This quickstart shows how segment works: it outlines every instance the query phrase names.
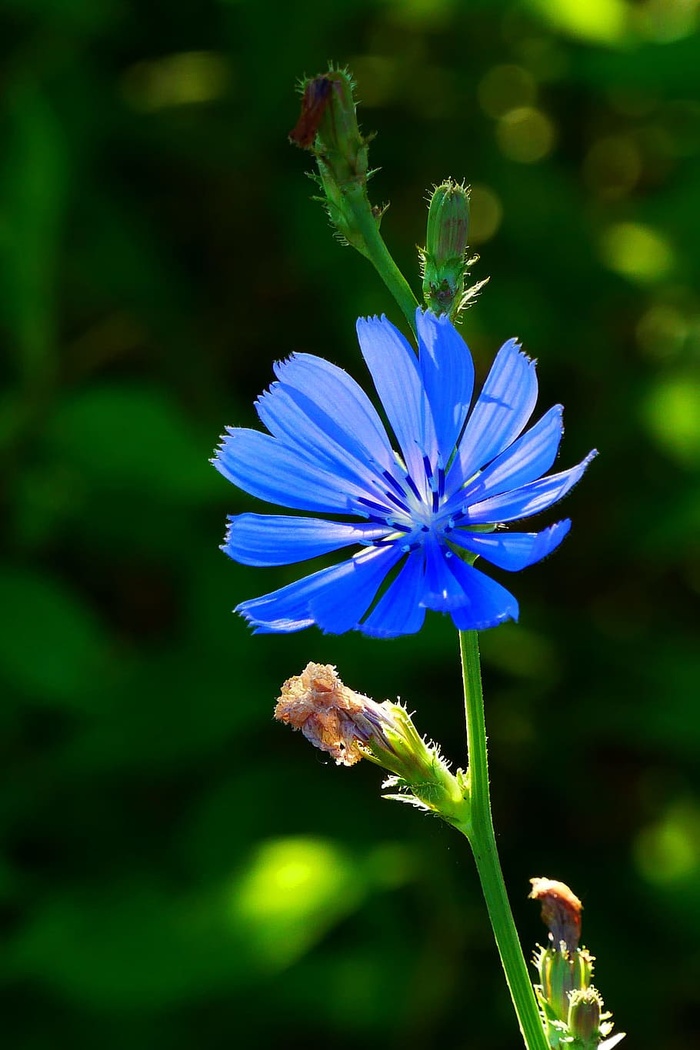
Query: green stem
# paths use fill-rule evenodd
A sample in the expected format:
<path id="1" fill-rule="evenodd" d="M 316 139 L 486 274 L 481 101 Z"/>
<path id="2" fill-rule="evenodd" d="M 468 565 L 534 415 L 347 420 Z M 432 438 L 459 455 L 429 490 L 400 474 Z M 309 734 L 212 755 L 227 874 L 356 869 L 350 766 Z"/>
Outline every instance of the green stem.
<path id="1" fill-rule="evenodd" d="M 408 283 L 394 261 L 380 233 L 377 221 L 373 214 L 362 185 L 349 187 L 345 192 L 345 198 L 354 218 L 356 228 L 363 238 L 365 255 L 372 263 L 404 314 L 414 334 L 416 333 L 415 314 L 418 302 Z"/>
<path id="2" fill-rule="evenodd" d="M 462 663 L 469 760 L 471 815 L 469 826 L 461 828 L 470 841 L 497 946 L 525 1044 L 528 1050 L 548 1050 L 548 1042 L 545 1034 L 511 911 L 498 855 L 491 811 L 488 770 L 486 733 L 477 631 L 460 632 L 460 647 Z"/>

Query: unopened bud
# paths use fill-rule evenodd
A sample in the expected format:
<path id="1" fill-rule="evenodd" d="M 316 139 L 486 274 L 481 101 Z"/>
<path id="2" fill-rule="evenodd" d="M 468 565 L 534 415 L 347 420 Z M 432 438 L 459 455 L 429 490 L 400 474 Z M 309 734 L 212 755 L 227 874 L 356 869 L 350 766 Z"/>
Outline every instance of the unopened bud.
<path id="1" fill-rule="evenodd" d="M 429 204 L 429 208 L 426 239 L 426 252 L 439 270 L 448 267 L 456 262 L 463 262 L 468 243 L 470 212 L 470 187 L 448 180 L 435 188 Z"/>
<path id="2" fill-rule="evenodd" d="M 570 996 L 576 991 L 584 990 L 589 986 L 593 971 L 593 957 L 584 949 L 579 949 L 569 952 L 561 944 L 559 949 L 547 948 L 540 948 L 535 957 L 535 964 L 539 972 L 542 997 L 548 1006 L 551 1017 L 559 1021 L 566 1021 L 569 1013 Z"/>
<path id="3" fill-rule="evenodd" d="M 593 1050 L 600 1043 L 600 1027 L 603 1008 L 602 998 L 595 987 L 591 986 L 585 989 L 575 991 L 571 994 L 569 1006 L 568 1021 L 570 1031 L 580 1042 L 583 1050 Z"/>
<path id="4" fill-rule="evenodd" d="M 367 172 L 367 147 L 358 125 L 353 91 L 354 85 L 351 75 L 345 70 L 332 70 L 307 80 L 303 86 L 301 111 L 299 121 L 288 137 L 303 148 L 309 149 L 326 163 L 338 182 L 342 184 L 350 180 L 364 177 Z"/>
<path id="5" fill-rule="evenodd" d="M 370 215 L 374 214 L 366 197 L 366 184 L 368 176 L 368 140 L 361 135 L 356 115 L 356 106 L 353 95 L 354 84 L 351 75 L 345 70 L 331 69 L 327 72 L 309 79 L 302 84 L 302 106 L 299 120 L 289 135 L 290 141 L 314 153 L 319 169 L 318 179 L 324 194 L 323 200 L 331 220 L 342 239 L 364 253 L 365 247 L 364 236 L 357 223 L 357 219 L 347 195 L 359 196 L 366 210 Z M 381 209 L 372 221 L 380 222 Z"/>
<path id="6" fill-rule="evenodd" d="M 434 189 L 429 206 L 425 248 L 419 251 L 422 266 L 424 299 L 427 307 L 437 314 L 448 313 L 452 318 L 473 298 L 485 281 L 465 292 L 465 281 L 468 268 L 475 260 L 468 260 L 467 253 L 470 218 L 470 188 L 448 179 Z"/>
<path id="7" fill-rule="evenodd" d="M 573 1040 L 573 1046 L 582 1050 L 611 1050 L 625 1038 L 625 1032 L 610 1036 L 614 1026 L 611 1013 L 605 1010 L 602 997 L 596 988 L 591 985 L 588 989 L 573 992 L 570 1001 L 568 1028 Z"/>
<path id="8" fill-rule="evenodd" d="M 398 788 L 400 794 L 388 796 L 413 803 L 438 814 L 454 824 L 466 819 L 468 804 L 465 797 L 468 791 L 466 775 L 459 771 L 453 775 L 435 745 L 429 744 L 419 735 L 406 709 L 400 705 L 387 702 L 379 703 L 346 687 L 332 666 L 309 663 L 301 675 L 289 679 L 284 684 L 275 709 L 275 718 L 297 729 L 315 746 L 332 755 L 338 764 L 353 765 L 364 757 L 394 774 L 388 785 Z"/>

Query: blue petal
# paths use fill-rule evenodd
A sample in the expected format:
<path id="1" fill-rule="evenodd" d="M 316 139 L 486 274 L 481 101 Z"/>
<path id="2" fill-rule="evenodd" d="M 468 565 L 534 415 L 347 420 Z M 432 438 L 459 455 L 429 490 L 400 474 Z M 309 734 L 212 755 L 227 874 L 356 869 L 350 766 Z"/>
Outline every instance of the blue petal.
<path id="1" fill-rule="evenodd" d="M 287 633 L 297 631 L 315 624 L 328 633 L 343 633 L 353 628 L 370 605 L 386 575 L 403 555 L 397 544 L 362 553 L 337 565 L 320 571 L 268 594 L 239 604 L 235 611 L 243 615 L 254 628 L 256 633 Z"/>
<path id="2" fill-rule="evenodd" d="M 521 352 L 517 340 L 511 339 L 502 346 L 496 357 L 465 428 L 453 470 L 456 477 L 450 481 L 453 486 L 461 485 L 510 445 L 520 433 L 530 417 L 537 399 L 537 381 L 534 361 Z"/>
<path id="3" fill-rule="evenodd" d="M 365 621 L 356 628 L 369 636 L 386 638 L 415 633 L 421 629 L 425 618 L 425 608 L 419 604 L 424 590 L 424 557 L 422 551 L 418 550 L 411 553 L 399 573 Z"/>
<path id="4" fill-rule="evenodd" d="M 563 433 L 562 418 L 562 406 L 558 405 L 552 408 L 531 428 L 510 446 L 476 477 L 478 478 L 458 495 L 471 504 L 523 485 L 539 478 L 549 470 L 555 460 Z"/>
<path id="5" fill-rule="evenodd" d="M 469 349 L 446 315 L 439 317 L 429 311 L 424 313 L 419 308 L 416 312 L 416 322 L 419 341 L 419 362 L 425 389 L 431 407 L 439 447 L 442 453 L 443 465 L 446 466 L 464 425 L 473 392 L 474 380 L 474 366 Z"/>
<path id="6" fill-rule="evenodd" d="M 380 318 L 358 319 L 357 333 L 363 355 L 370 371 L 377 391 L 401 450 L 408 471 L 416 482 L 425 476 L 423 457 L 427 454 L 434 465 L 437 455 L 437 443 L 432 416 L 419 371 L 416 355 L 401 333 L 384 316 Z"/>
<path id="7" fill-rule="evenodd" d="M 454 555 L 446 558 L 444 550 L 433 543 L 425 545 L 427 565 L 426 580 L 430 591 L 423 597 L 423 604 L 434 610 L 449 613 L 460 630 L 479 630 L 496 625 L 508 619 L 517 619 L 518 613 L 517 600 L 506 589 Z"/>
<path id="8" fill-rule="evenodd" d="M 359 449 L 360 459 L 337 441 L 338 428 L 333 420 L 319 409 L 304 395 L 293 389 L 286 389 L 280 383 L 276 383 L 256 401 L 256 408 L 260 419 L 276 439 L 282 444 L 300 455 L 313 466 L 337 475 L 340 479 L 354 482 L 368 495 L 375 495 L 376 479 L 382 468 L 372 462 L 365 449 Z"/>
<path id="9" fill-rule="evenodd" d="M 500 568 L 510 571 L 519 571 L 539 561 L 553 551 L 559 545 L 570 530 L 571 522 L 565 519 L 538 533 L 493 533 L 489 534 L 468 532 L 458 529 L 450 534 L 450 539 L 465 549 L 485 559 Z"/>
<path id="10" fill-rule="evenodd" d="M 451 610 L 454 605 L 464 600 L 463 595 L 447 565 L 447 561 L 456 560 L 454 554 L 436 542 L 432 538 L 428 538 L 423 547 L 425 555 L 425 584 L 421 604 L 428 608 L 443 612 Z"/>
<path id="11" fill-rule="evenodd" d="M 260 432 L 243 428 L 229 428 L 212 462 L 218 471 L 244 491 L 260 499 L 294 509 L 310 511 L 353 513 L 358 498 L 367 494 L 365 489 L 313 465 L 299 452 L 291 449 L 274 438 Z"/>
<path id="12" fill-rule="evenodd" d="M 465 603 L 450 610 L 455 626 L 460 630 L 482 630 L 499 625 L 509 620 L 517 621 L 519 614 L 518 602 L 508 590 L 498 583 L 471 566 L 456 558 L 450 562 L 450 567 L 467 599 Z"/>
<path id="13" fill-rule="evenodd" d="M 328 417 L 328 409 L 332 411 L 336 426 L 328 432 L 337 442 L 359 459 L 373 460 L 390 470 L 395 464 L 395 458 L 384 426 L 374 406 L 358 383 L 342 369 L 316 356 L 299 353 L 275 365 L 275 373 L 283 386 L 300 392 Z"/>
<path id="14" fill-rule="evenodd" d="M 369 524 L 347 524 L 311 518 L 244 513 L 230 518 L 230 524 L 225 543 L 222 548 L 231 558 L 243 564 L 261 566 L 275 566 L 300 562 L 354 544 L 366 544 L 388 535 L 391 530 L 387 527 Z"/>
<path id="15" fill-rule="evenodd" d="M 536 514 L 552 505 L 563 497 L 578 482 L 597 452 L 593 450 L 582 462 L 566 471 L 544 478 L 521 487 L 490 498 L 467 508 L 465 524 L 491 524 L 515 520 Z"/>

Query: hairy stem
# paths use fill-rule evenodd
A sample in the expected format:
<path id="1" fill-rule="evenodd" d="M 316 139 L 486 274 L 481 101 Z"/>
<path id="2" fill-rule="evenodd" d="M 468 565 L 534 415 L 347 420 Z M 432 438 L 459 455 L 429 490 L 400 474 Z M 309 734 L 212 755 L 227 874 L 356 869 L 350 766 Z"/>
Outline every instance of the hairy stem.
<path id="1" fill-rule="evenodd" d="M 345 195 L 347 203 L 352 212 L 356 228 L 363 238 L 364 244 L 363 253 L 372 263 L 399 306 L 415 335 L 415 313 L 418 302 L 408 283 L 394 261 L 381 235 L 378 225 L 362 187 L 358 185 L 347 189 Z"/>
<path id="2" fill-rule="evenodd" d="M 460 647 L 462 663 L 469 760 L 471 806 L 469 827 L 460 828 L 470 841 L 497 946 L 520 1027 L 527 1050 L 548 1050 L 548 1044 L 512 915 L 498 855 L 491 810 L 488 770 L 486 733 L 477 631 L 460 632 Z"/>

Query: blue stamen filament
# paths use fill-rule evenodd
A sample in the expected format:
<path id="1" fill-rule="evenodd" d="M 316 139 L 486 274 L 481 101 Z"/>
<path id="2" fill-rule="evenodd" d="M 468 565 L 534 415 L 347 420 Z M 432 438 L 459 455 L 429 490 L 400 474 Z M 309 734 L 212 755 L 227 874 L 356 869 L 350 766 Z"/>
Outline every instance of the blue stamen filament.
<path id="1" fill-rule="evenodd" d="M 406 474 L 406 481 L 409 487 L 417 499 L 422 503 L 423 499 L 413 479 L 410 474 Z"/>
<path id="2" fill-rule="evenodd" d="M 387 519 L 387 508 L 379 503 L 364 497 L 359 497 L 357 502 L 381 515 L 379 519 L 381 523 L 385 523 Z"/>
<path id="3" fill-rule="evenodd" d="M 403 502 L 397 498 L 394 494 L 390 492 L 385 493 L 386 498 L 401 510 L 407 513 L 411 513 L 409 507 Z"/>
<path id="4" fill-rule="evenodd" d="M 373 512 L 367 516 L 371 522 L 383 525 L 392 530 L 392 536 L 372 540 L 371 544 L 377 547 L 389 546 L 400 541 L 402 533 L 410 541 L 400 546 L 405 553 L 423 546 L 428 534 L 433 533 L 442 547 L 445 535 L 455 528 L 457 519 L 464 516 L 465 511 L 459 511 L 448 518 L 440 511 L 441 505 L 445 504 L 446 472 L 439 463 L 434 469 L 429 456 L 423 455 L 422 460 L 425 475 L 423 494 L 409 472 L 405 472 L 400 480 L 388 470 L 382 470 L 379 475 L 387 486 L 378 496 L 377 501 L 360 496 L 359 502 Z M 391 508 L 397 508 L 401 512 L 398 516 Z"/>
<path id="5" fill-rule="evenodd" d="M 398 481 L 394 478 L 390 472 L 386 470 L 382 471 L 382 475 L 394 488 L 397 493 L 401 496 L 405 496 L 405 491 Z"/>

